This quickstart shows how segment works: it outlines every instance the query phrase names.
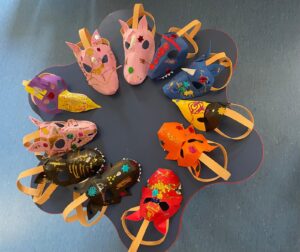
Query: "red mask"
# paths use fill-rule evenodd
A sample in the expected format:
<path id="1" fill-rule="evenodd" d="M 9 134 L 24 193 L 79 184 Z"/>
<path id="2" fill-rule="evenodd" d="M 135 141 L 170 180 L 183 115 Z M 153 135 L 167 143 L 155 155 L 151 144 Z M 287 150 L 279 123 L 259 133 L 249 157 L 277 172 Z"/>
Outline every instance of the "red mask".
<path id="1" fill-rule="evenodd" d="M 138 221 L 144 219 L 152 221 L 156 229 L 163 234 L 166 234 L 166 224 L 167 220 L 175 214 L 179 209 L 182 201 L 181 186 L 180 181 L 178 177 L 173 171 L 166 169 L 159 168 L 148 180 L 148 185 L 142 189 L 142 196 L 140 202 L 140 206 L 139 210 L 132 214 L 127 216 L 126 219 L 134 221 Z"/>

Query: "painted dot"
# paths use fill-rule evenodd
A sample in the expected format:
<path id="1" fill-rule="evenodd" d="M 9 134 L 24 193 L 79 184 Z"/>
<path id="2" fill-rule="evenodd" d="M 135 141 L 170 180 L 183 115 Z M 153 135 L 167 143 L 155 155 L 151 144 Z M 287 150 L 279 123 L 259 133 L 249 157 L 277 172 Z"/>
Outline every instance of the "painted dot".
<path id="1" fill-rule="evenodd" d="M 73 134 L 69 133 L 71 134 L 67 134 L 67 138 L 69 139 L 73 139 Z"/>
<path id="2" fill-rule="evenodd" d="M 121 169 L 122 169 L 122 172 L 127 173 L 129 169 L 129 166 L 126 164 L 124 164 Z"/>
<path id="3" fill-rule="evenodd" d="M 76 149 L 77 149 L 77 145 L 76 144 L 72 144 L 71 147 L 73 150 Z"/>
<path id="4" fill-rule="evenodd" d="M 48 99 L 52 100 L 55 96 L 53 92 L 51 92 L 47 95 Z"/>
<path id="5" fill-rule="evenodd" d="M 100 52 L 102 50 L 99 48 L 97 48 L 97 51 Z"/>
<path id="6" fill-rule="evenodd" d="M 87 192 L 88 196 L 92 197 L 96 196 L 97 192 L 97 190 L 95 186 L 92 186 L 88 188 Z"/>
<path id="7" fill-rule="evenodd" d="M 133 67 L 129 67 L 128 70 L 128 71 L 131 75 L 134 71 Z"/>
<path id="8" fill-rule="evenodd" d="M 80 136 L 78 137 L 83 137 L 83 133 L 81 132 L 80 131 L 78 135 Z"/>
<path id="9" fill-rule="evenodd" d="M 158 189 L 154 189 L 152 192 L 152 196 L 155 197 L 157 196 L 159 192 L 158 193 Z"/>
<path id="10" fill-rule="evenodd" d="M 43 147 L 47 148 L 49 146 L 47 145 L 49 144 L 45 143 L 44 142 Z"/>
<path id="11" fill-rule="evenodd" d="M 189 150 L 191 153 L 196 153 L 198 151 L 192 146 L 191 147 L 190 145 Z"/>

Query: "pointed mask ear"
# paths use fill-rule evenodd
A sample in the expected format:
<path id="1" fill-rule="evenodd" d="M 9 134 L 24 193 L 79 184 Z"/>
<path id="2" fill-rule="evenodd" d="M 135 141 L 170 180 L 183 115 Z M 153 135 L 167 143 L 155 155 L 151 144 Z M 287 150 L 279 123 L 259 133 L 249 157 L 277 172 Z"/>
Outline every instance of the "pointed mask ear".
<path id="1" fill-rule="evenodd" d="M 42 122 L 39 120 L 30 116 L 29 117 L 29 118 L 33 124 L 37 126 L 38 128 Z"/>
<path id="2" fill-rule="evenodd" d="M 127 32 L 127 30 L 129 30 L 130 29 L 127 23 L 119 19 L 120 20 L 118 20 L 121 26 L 121 27 L 123 34 Z"/>
<path id="3" fill-rule="evenodd" d="M 76 57 L 80 54 L 80 50 L 81 51 L 79 46 L 70 42 L 66 42 L 66 43 L 70 48 L 73 52 Z"/>
<path id="4" fill-rule="evenodd" d="M 148 30 L 148 25 L 146 16 L 143 16 L 139 22 L 138 26 L 138 30 Z"/>
<path id="5" fill-rule="evenodd" d="M 100 34 L 97 29 L 96 29 L 93 34 L 91 40 L 91 42 L 92 46 L 96 46 L 101 41 L 101 37 Z"/>
<path id="6" fill-rule="evenodd" d="M 208 66 L 209 71 L 210 71 L 213 76 L 217 76 L 224 68 L 225 67 L 219 64 L 212 64 Z"/>

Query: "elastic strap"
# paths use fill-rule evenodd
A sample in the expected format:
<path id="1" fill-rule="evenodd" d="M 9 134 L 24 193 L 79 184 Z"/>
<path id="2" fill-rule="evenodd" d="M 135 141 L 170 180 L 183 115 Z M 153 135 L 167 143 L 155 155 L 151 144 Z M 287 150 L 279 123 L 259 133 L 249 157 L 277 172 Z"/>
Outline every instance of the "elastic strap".
<path id="1" fill-rule="evenodd" d="M 226 109 L 224 115 L 247 127 L 247 131 L 243 134 L 241 136 L 235 137 L 231 137 L 228 135 L 222 132 L 220 129 L 216 128 L 215 131 L 216 132 L 222 136 L 230 139 L 237 140 L 241 140 L 245 138 L 250 134 L 254 127 L 254 118 L 252 112 L 247 108 L 243 106 L 238 104 L 230 103 L 230 106 L 238 107 L 243 109 L 248 115 L 250 119 L 248 119 L 239 113 L 231 109 L 227 108 Z"/>
<path id="2" fill-rule="evenodd" d="M 213 87 L 212 86 L 211 91 L 218 91 L 224 89 L 228 84 L 231 79 L 233 70 L 232 69 L 232 63 L 230 59 L 231 58 L 228 58 L 224 52 L 223 52 L 215 54 L 213 53 L 210 55 L 211 57 L 205 61 L 206 66 L 210 65 L 217 61 L 219 61 L 219 64 L 227 68 L 228 66 L 230 73 L 229 71 L 229 75 L 224 85 L 220 87 L 216 88 L 217 87 Z"/>
<path id="3" fill-rule="evenodd" d="M 198 52 L 198 46 L 194 39 L 195 36 L 199 31 L 201 27 L 201 22 L 198 20 L 194 20 L 188 24 L 184 27 L 183 28 L 173 27 L 169 28 L 169 32 L 176 32 L 178 36 L 184 36 L 192 46 L 194 48 L 194 52 L 190 53 L 188 53 L 187 58 L 188 59 L 189 59 L 195 56 Z M 191 30 L 189 33 L 187 32 L 190 30 Z"/>
<path id="4" fill-rule="evenodd" d="M 33 198 L 33 202 L 39 205 L 41 205 L 45 203 L 51 196 L 58 186 L 58 185 L 52 183 L 48 186 L 46 190 L 44 192 L 45 185 L 46 187 L 46 182 L 44 182 L 40 184 L 41 188 L 43 193 L 39 196 L 34 196 Z"/>
<path id="5" fill-rule="evenodd" d="M 137 236 L 134 236 L 129 230 L 126 224 L 126 217 L 128 212 L 134 212 L 139 210 L 141 208 L 138 206 L 131 208 L 123 213 L 123 214 L 121 218 L 122 226 L 124 230 L 124 231 L 129 238 L 134 241 L 137 239 Z M 141 237 L 141 239 L 137 245 L 134 245 L 134 249 L 137 249 L 135 250 L 130 250 L 133 251 L 137 251 L 139 245 L 154 246 L 161 244 L 165 239 L 168 232 L 169 226 L 169 220 L 167 220 L 166 229 L 166 233 L 161 239 L 154 241 L 146 241 L 142 239 L 144 237 Z M 133 244 L 137 244 L 133 242 L 130 247 L 131 249 L 133 245 Z M 141 230 L 142 232 L 142 225 L 138 234 L 140 233 Z M 129 249 L 128 251 L 130 251 Z M 143 223 L 144 225 L 144 222 Z M 148 224 L 147 225 L 148 227 Z"/>
<path id="6" fill-rule="evenodd" d="M 63 212 L 63 217 L 66 222 L 73 222 L 77 220 L 79 221 L 82 226 L 88 227 L 92 226 L 96 224 L 101 220 L 105 213 L 107 209 L 107 206 L 103 206 L 101 210 L 99 215 L 92 221 L 88 222 L 87 218 L 87 214 L 82 205 L 88 198 L 85 194 L 81 195 L 75 192 L 74 191 L 73 196 L 74 201 L 67 206 Z M 74 209 L 77 212 L 70 216 L 69 217 L 70 214 Z"/>
<path id="7" fill-rule="evenodd" d="M 128 21 L 127 19 L 127 23 L 130 28 L 131 24 L 133 29 L 137 29 L 138 28 L 139 18 L 143 16 L 144 15 L 148 16 L 153 22 L 153 27 L 151 33 L 152 31 L 153 36 L 155 36 L 156 31 L 156 27 L 155 20 L 152 14 L 144 10 L 143 4 L 139 4 L 141 3 L 134 5 L 133 17 L 131 17 Z M 121 33 L 123 33 L 122 29 L 121 28 Z"/>
<path id="8" fill-rule="evenodd" d="M 220 178 L 221 178 L 227 181 L 230 178 L 231 174 L 227 169 L 228 163 L 228 157 L 227 152 L 223 145 L 220 144 L 212 141 L 208 141 L 208 143 L 215 145 L 221 150 L 224 158 L 224 165 L 223 167 L 204 153 L 202 153 L 199 159 L 204 164 L 215 173 L 217 174 L 217 176 L 212 178 L 203 178 L 195 176 L 192 170 L 192 167 L 188 167 L 188 168 L 190 172 L 196 180 L 206 183 L 208 182 L 212 182 Z M 200 168 L 201 168 L 200 162 L 199 164 Z"/>
<path id="9" fill-rule="evenodd" d="M 24 171 L 19 174 L 16 184 L 18 189 L 25 194 L 33 196 L 39 196 L 41 195 L 44 188 L 45 187 L 41 186 L 36 188 L 27 187 L 21 184 L 20 180 L 24 178 L 32 176 L 40 173 L 44 171 L 44 170 L 43 166 L 38 166 Z"/>

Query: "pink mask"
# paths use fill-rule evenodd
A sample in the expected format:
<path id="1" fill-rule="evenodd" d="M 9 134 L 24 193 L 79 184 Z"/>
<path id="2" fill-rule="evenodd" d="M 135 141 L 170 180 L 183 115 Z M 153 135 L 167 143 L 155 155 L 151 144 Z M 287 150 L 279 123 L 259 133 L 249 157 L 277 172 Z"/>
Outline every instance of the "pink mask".
<path id="1" fill-rule="evenodd" d="M 123 68 L 124 76 L 125 80 L 132 85 L 137 85 L 142 83 L 145 79 L 147 75 L 148 69 L 154 55 L 155 49 L 155 40 L 154 42 L 155 30 L 156 30 L 153 16 L 149 13 L 144 11 L 142 4 L 135 4 L 133 18 L 126 22 L 119 20 L 122 28 L 121 32 L 123 39 L 123 44 L 125 57 L 124 70 Z M 154 24 L 152 31 L 149 30 L 147 21 L 146 16 L 148 16 L 153 20 Z M 129 27 L 132 22 L 132 28 Z"/>
<path id="2" fill-rule="evenodd" d="M 75 149 L 81 147 L 89 142 L 94 138 L 97 133 L 97 126 L 93 122 L 69 119 L 68 121 L 60 121 L 42 122 L 34 118 L 30 117 L 31 121 L 40 129 L 27 135 L 23 138 L 23 144 L 29 151 L 37 153 L 44 152 L 48 156 L 52 156 L 56 154 L 62 154 Z"/>
<path id="3" fill-rule="evenodd" d="M 116 60 L 114 55 L 111 49 L 109 41 L 103 38 L 101 38 L 99 33 L 96 29 L 91 37 L 87 29 L 83 28 L 79 31 L 81 42 L 74 44 L 69 42 L 65 42 L 72 50 L 81 69 L 87 80 L 88 84 L 94 88 L 95 90 L 104 95 L 112 95 L 116 93 L 119 87 L 119 82 L 117 74 Z M 80 46 L 83 46 L 84 49 L 81 50 Z"/>

